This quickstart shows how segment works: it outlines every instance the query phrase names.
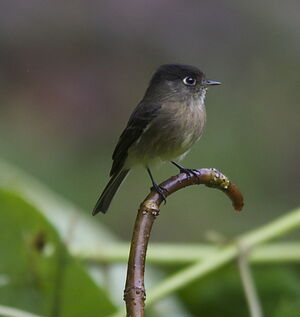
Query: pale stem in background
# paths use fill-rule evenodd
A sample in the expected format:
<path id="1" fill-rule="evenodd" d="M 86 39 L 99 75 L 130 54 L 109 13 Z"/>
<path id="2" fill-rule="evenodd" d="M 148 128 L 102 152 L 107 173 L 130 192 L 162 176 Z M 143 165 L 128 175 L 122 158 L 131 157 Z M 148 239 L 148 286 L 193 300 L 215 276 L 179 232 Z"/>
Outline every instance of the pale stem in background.
<path id="1" fill-rule="evenodd" d="M 243 247 L 243 245 L 240 245 L 240 253 L 238 259 L 238 265 L 240 273 L 241 280 L 243 285 L 246 299 L 250 313 L 250 317 L 263 317 L 262 309 L 255 285 L 252 275 L 248 259 L 248 254 L 249 250 L 248 249 Z"/>

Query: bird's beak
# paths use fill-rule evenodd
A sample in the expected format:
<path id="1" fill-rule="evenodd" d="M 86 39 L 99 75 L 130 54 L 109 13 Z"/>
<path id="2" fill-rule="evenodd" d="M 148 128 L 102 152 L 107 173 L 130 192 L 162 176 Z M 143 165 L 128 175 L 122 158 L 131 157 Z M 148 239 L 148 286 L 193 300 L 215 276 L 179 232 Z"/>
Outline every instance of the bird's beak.
<path id="1" fill-rule="evenodd" d="M 207 80 L 204 81 L 204 86 L 208 87 L 211 86 L 221 85 L 221 83 L 217 81 Z"/>

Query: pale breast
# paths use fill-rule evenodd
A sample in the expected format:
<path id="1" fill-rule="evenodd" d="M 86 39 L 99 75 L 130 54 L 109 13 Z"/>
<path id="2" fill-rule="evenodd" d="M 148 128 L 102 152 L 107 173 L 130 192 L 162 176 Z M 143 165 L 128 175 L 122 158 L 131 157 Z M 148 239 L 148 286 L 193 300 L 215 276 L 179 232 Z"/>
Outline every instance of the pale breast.
<path id="1" fill-rule="evenodd" d="M 206 117 L 205 106 L 199 99 L 195 101 L 191 100 L 188 102 L 180 103 L 176 102 L 164 104 L 159 114 L 149 125 L 144 131 L 142 135 L 130 149 L 128 153 L 128 160 L 127 165 L 131 166 L 136 164 L 151 165 L 156 162 L 170 160 L 180 156 L 190 149 L 193 144 L 200 138 L 205 124 Z"/>

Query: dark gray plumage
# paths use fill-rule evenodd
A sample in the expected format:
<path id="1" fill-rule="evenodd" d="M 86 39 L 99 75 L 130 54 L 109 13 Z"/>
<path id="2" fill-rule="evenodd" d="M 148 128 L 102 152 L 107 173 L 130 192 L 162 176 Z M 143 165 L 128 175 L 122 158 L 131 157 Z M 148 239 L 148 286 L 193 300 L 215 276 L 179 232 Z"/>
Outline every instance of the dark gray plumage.
<path id="1" fill-rule="evenodd" d="M 204 103 L 205 96 L 208 86 L 217 85 L 221 83 L 206 80 L 204 73 L 197 68 L 189 65 L 169 64 L 160 66 L 153 76 L 142 100 L 135 109 L 130 117 L 126 127 L 120 137 L 112 156 L 113 162 L 110 174 L 111 178 L 101 195 L 93 211 L 93 216 L 101 211 L 105 213 L 108 209 L 114 195 L 128 173 L 131 167 L 138 165 L 144 165 L 147 169 L 156 190 L 164 197 L 163 193 L 160 188 L 154 181 L 149 168 L 160 161 L 169 161 L 176 158 L 181 158 L 188 152 L 191 147 L 201 136 L 205 123 L 206 115 Z M 185 172 L 190 170 L 182 168 Z"/>

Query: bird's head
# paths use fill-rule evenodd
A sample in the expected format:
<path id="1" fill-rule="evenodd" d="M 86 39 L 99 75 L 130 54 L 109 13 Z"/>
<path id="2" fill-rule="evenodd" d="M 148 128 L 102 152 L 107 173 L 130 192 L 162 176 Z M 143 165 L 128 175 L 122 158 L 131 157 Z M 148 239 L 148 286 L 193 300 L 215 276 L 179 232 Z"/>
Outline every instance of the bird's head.
<path id="1" fill-rule="evenodd" d="M 146 97 L 162 99 L 168 99 L 173 98 L 178 100 L 178 98 L 183 100 L 191 97 L 196 98 L 204 98 L 207 88 L 211 86 L 220 85 L 220 82 L 209 80 L 207 80 L 205 74 L 201 70 L 196 67 L 188 65 L 176 64 L 166 64 L 159 67 L 154 74 L 151 80 L 145 96 Z"/>

